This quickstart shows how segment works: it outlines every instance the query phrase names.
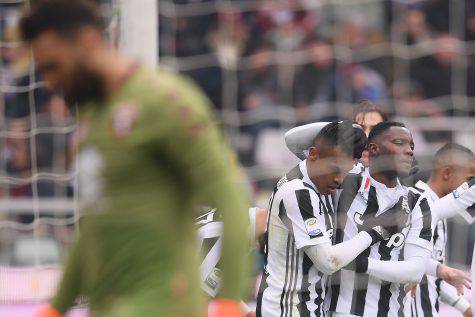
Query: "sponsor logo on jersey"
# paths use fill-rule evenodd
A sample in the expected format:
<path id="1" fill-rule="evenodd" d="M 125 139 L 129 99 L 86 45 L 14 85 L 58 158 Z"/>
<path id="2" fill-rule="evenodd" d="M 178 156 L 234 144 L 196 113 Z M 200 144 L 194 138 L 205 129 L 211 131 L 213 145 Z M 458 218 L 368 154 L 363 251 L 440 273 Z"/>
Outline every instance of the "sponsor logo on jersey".
<path id="1" fill-rule="evenodd" d="M 458 188 L 453 191 L 453 194 L 456 199 L 460 197 L 465 191 L 469 189 L 469 186 L 467 182 L 464 182 L 463 184 L 458 187 Z"/>
<path id="2" fill-rule="evenodd" d="M 322 234 L 321 230 L 318 227 L 316 218 L 310 218 L 306 220 L 305 221 L 305 226 L 307 233 L 310 237 L 314 237 Z"/>

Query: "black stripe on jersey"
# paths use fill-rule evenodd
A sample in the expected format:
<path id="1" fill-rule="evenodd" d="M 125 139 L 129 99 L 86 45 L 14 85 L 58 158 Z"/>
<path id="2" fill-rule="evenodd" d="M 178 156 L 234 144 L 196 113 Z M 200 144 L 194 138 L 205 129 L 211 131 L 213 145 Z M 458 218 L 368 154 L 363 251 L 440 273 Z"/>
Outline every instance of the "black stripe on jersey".
<path id="1" fill-rule="evenodd" d="M 290 259 L 291 260 L 290 267 L 290 274 L 289 285 L 285 295 L 285 316 L 289 316 L 289 308 L 290 310 L 290 316 L 292 316 L 292 308 L 289 301 L 290 297 L 292 293 L 295 275 L 295 271 L 294 271 L 297 265 L 296 266 L 295 259 L 295 251 L 296 251 L 294 238 L 291 239 L 291 244 L 290 248 L 291 252 Z M 284 289 L 285 291 L 285 286 Z"/>
<path id="2" fill-rule="evenodd" d="M 306 219 L 315 218 L 313 208 L 311 201 L 310 193 L 308 190 L 304 189 L 300 189 L 295 191 L 295 192 L 300 213 L 304 221 L 308 220 Z M 321 232 L 316 235 L 309 235 L 310 239 L 321 237 L 323 236 L 323 232 Z"/>
<path id="3" fill-rule="evenodd" d="M 384 282 L 382 280 L 379 294 L 378 307 L 378 311 L 377 316 L 380 317 L 387 316 L 389 312 L 389 305 L 392 294 L 390 290 L 391 284 L 392 283 Z M 380 243 L 378 250 L 378 252 L 380 255 L 380 260 L 385 261 L 391 260 L 391 255 L 390 253 L 393 247 L 387 247 L 385 243 Z"/>
<path id="4" fill-rule="evenodd" d="M 423 313 L 425 317 L 432 317 L 432 307 L 430 298 L 429 293 L 427 276 L 425 275 L 424 275 L 419 285 L 420 289 L 421 299 L 421 306 Z"/>
<path id="5" fill-rule="evenodd" d="M 351 206 L 356 196 L 361 185 L 362 179 L 361 174 L 349 174 L 344 180 L 342 184 L 342 192 L 339 199 L 336 215 L 336 225 L 334 238 L 333 240 L 335 244 L 343 242 L 344 230 L 348 218 L 347 213 Z M 335 311 L 337 306 L 339 295 L 341 280 L 341 269 L 331 276 L 331 301 L 329 311 Z"/>
<path id="6" fill-rule="evenodd" d="M 419 199 L 421 195 L 420 193 L 417 193 L 411 190 L 409 190 L 408 195 L 408 204 L 409 208 L 411 211 L 415 208 L 416 204 Z"/>
<path id="7" fill-rule="evenodd" d="M 398 317 L 404 317 L 404 299 L 406 295 L 405 286 L 404 284 L 400 284 L 399 288 L 398 301 L 399 306 L 398 313 Z M 403 261 L 404 259 L 404 253 L 402 252 L 399 253 L 398 261 Z M 411 309 L 412 311 L 412 307 L 411 305 Z"/>
<path id="8" fill-rule="evenodd" d="M 310 317 L 310 312 L 306 304 L 310 299 L 310 293 L 309 288 L 310 284 L 308 280 L 309 271 L 313 264 L 309 257 L 305 253 L 303 254 L 302 273 L 302 281 L 300 289 L 302 291 L 298 294 L 299 302 L 297 307 L 300 317 Z"/>
<path id="9" fill-rule="evenodd" d="M 435 306 L 436 311 L 439 312 L 439 301 L 441 286 L 442 279 L 438 278 L 435 282 L 437 295 Z"/>
<path id="10" fill-rule="evenodd" d="M 267 281 L 268 276 L 269 278 L 269 274 L 264 270 L 259 289 L 257 297 L 256 310 L 256 317 L 262 317 L 262 304 L 263 294 L 265 290 L 268 286 Z"/>
<path id="11" fill-rule="evenodd" d="M 420 207 L 422 212 L 423 220 L 423 227 L 420 232 L 419 237 L 428 241 L 431 241 L 432 235 L 431 222 L 432 220 L 430 208 L 428 202 L 426 198 L 423 198 L 420 202 Z"/>
<path id="12" fill-rule="evenodd" d="M 368 286 L 369 276 L 368 274 L 355 274 L 352 301 L 351 314 L 363 316 L 365 307 L 367 290 Z M 371 185 L 369 189 L 367 207 L 363 216 L 364 217 L 371 217 L 375 215 L 379 210 L 379 206 L 377 198 L 376 189 Z M 362 257 L 368 257 L 370 254 L 371 246 L 364 251 L 359 255 Z"/>
<path id="13" fill-rule="evenodd" d="M 292 235 L 293 233 L 292 221 L 288 218 L 285 206 L 283 201 L 282 199 L 279 205 L 279 217 L 280 219 L 289 231 Z"/>
<path id="14" fill-rule="evenodd" d="M 284 315 L 284 307 L 284 299 L 286 292 L 287 285 L 289 276 L 289 272 L 290 244 L 290 235 L 288 235 L 287 238 L 286 258 L 286 269 L 285 280 L 281 295 L 280 302 L 280 306 L 281 310 L 280 317 L 283 317 Z"/>
<path id="15" fill-rule="evenodd" d="M 322 316 L 322 305 L 324 301 L 324 300 L 322 297 L 322 291 L 323 293 L 322 287 L 326 287 L 323 285 L 322 286 L 322 281 L 321 279 L 323 275 L 319 272 L 318 273 L 319 277 L 320 275 L 320 279 L 315 285 L 315 287 L 316 297 L 314 302 L 317 307 L 315 311 L 315 313 L 316 317 L 318 317 Z"/>
<path id="16" fill-rule="evenodd" d="M 217 237 L 207 238 L 203 239 L 202 245 L 200 250 L 201 254 L 206 255 L 209 253 L 212 248 L 217 242 L 220 237 L 219 236 Z"/>
<path id="17" fill-rule="evenodd" d="M 299 262 L 300 252 L 299 250 L 295 248 L 295 240 L 293 240 L 293 250 L 296 250 L 295 257 L 295 271 L 293 285 L 290 292 L 290 304 L 289 306 L 291 310 L 290 313 L 290 317 L 292 317 L 293 311 L 293 304 L 294 295 L 296 291 L 297 282 L 298 278 L 299 270 Z"/>

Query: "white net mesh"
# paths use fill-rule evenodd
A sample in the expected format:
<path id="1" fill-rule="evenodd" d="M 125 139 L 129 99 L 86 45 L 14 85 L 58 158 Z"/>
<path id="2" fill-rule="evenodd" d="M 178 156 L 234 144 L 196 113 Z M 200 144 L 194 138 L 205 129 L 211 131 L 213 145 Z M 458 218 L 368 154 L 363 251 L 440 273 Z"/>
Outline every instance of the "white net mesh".
<path id="1" fill-rule="evenodd" d="M 406 123 L 413 132 L 416 144 L 416 154 L 422 169 L 429 168 L 430 158 L 441 145 L 449 141 L 458 142 L 474 150 L 475 78 L 475 4 L 466 0 L 351 0 L 280 1 L 230 0 L 161 0 L 158 5 L 158 49 L 161 64 L 191 76 L 202 87 L 216 107 L 216 113 L 230 141 L 248 172 L 249 178 L 254 185 L 256 204 L 264 206 L 273 182 L 296 162 L 283 145 L 282 133 L 289 128 L 302 123 L 351 117 L 357 100 L 364 98 L 381 105 L 388 114 Z M 31 64 L 28 51 L 19 41 L 14 27 L 24 1 L 0 0 L 0 107 L 0 174 L 0 263 L 6 269 L 0 270 L 0 285 L 4 285 L 4 277 L 9 267 L 28 264 L 36 268 L 59 261 L 60 254 L 46 250 L 61 250 L 68 244 L 78 213 L 74 188 L 75 170 L 71 158 L 74 146 L 75 112 L 67 108 L 59 97 L 46 93 Z M 470 262 L 475 233 L 466 226 L 452 224 L 449 252 L 451 262 L 463 265 Z M 7 302 L 18 295 L 5 295 L 0 289 L 0 302 Z M 49 291 L 42 292 L 37 288 L 37 300 L 49 296 Z M 29 242 L 36 246 L 34 253 L 27 252 Z M 141 41 L 130 41 L 140 49 Z M 28 291 L 24 298 L 31 300 L 33 296 Z M 123 1 L 113 1 L 119 6 Z"/>

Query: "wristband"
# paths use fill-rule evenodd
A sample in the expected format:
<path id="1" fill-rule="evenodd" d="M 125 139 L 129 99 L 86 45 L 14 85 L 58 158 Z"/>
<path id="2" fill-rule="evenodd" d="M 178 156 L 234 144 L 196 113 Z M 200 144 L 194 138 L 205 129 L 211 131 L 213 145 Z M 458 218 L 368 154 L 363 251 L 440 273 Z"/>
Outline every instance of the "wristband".
<path id="1" fill-rule="evenodd" d="M 227 299 L 216 299 L 211 301 L 209 305 L 208 312 L 208 317 L 244 317 L 244 313 L 242 303 L 238 301 Z"/>
<path id="2" fill-rule="evenodd" d="M 467 309 L 471 306 L 467 299 L 462 296 L 460 296 L 458 300 L 452 305 L 454 308 L 463 314 Z"/>
<path id="3" fill-rule="evenodd" d="M 49 304 L 45 304 L 40 307 L 35 314 L 35 317 L 63 317 L 63 314 Z"/>

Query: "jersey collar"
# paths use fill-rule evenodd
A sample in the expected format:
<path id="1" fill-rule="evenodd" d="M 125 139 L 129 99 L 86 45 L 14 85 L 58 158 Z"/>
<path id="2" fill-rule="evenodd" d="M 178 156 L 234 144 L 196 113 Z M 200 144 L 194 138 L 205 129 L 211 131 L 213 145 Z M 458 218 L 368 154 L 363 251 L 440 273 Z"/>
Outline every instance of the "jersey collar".
<path id="1" fill-rule="evenodd" d="M 434 201 L 439 199 L 440 198 L 431 188 L 428 184 L 420 180 L 415 184 L 416 189 L 420 189 L 421 190 Z"/>
<path id="2" fill-rule="evenodd" d="M 299 167 L 303 177 L 302 181 L 313 187 L 318 194 L 319 192 L 317 188 L 314 183 L 313 183 L 309 177 L 306 162 L 307 164 L 307 158 L 299 163 Z"/>

